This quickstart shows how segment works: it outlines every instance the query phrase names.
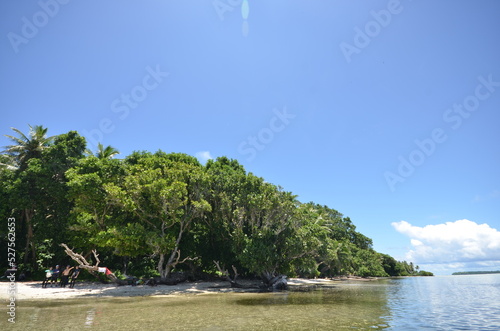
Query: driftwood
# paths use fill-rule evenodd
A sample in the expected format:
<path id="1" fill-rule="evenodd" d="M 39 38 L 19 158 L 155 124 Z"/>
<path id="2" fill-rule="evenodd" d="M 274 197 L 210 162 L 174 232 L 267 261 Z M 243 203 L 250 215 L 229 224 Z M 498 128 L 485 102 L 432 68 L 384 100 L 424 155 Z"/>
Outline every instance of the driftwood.
<path id="1" fill-rule="evenodd" d="M 231 283 L 231 287 L 240 288 L 259 288 L 264 291 L 271 291 L 288 290 L 287 276 L 279 274 L 280 275 L 276 275 L 269 272 L 262 273 L 261 275 L 263 284 L 259 287 L 247 286 L 237 283 L 236 280 L 239 275 L 235 266 L 232 265 L 234 276 L 232 277 L 226 268 L 220 266 L 220 261 L 213 261 L 219 271 L 225 279 Z"/>
<path id="2" fill-rule="evenodd" d="M 66 254 L 70 257 L 77 263 L 78 263 L 80 268 L 86 270 L 93 275 L 97 277 L 98 275 L 99 265 L 100 261 L 96 250 L 92 250 L 96 263 L 93 265 L 87 261 L 83 255 L 76 253 L 71 249 L 64 243 L 59 244 L 65 249 Z M 119 279 L 112 273 L 106 275 L 106 277 L 116 284 L 120 285 L 125 285 L 129 283 Z"/>
<path id="3" fill-rule="evenodd" d="M 269 290 L 270 291 L 283 290 L 287 290 L 288 288 L 287 280 L 287 276 L 283 275 L 275 275 L 268 272 L 262 274 L 262 279 L 264 284 L 263 289 Z"/>
<path id="4" fill-rule="evenodd" d="M 229 281 L 231 285 L 231 287 L 239 288 L 243 288 L 244 286 L 236 282 L 236 280 L 238 276 L 239 275 L 235 266 L 233 264 L 232 267 L 234 275 L 232 278 L 227 270 L 220 266 L 220 262 L 215 260 L 213 261 L 217 268 L 219 272 L 223 275 L 225 279 Z"/>
<path id="5" fill-rule="evenodd" d="M 95 250 L 92 250 L 93 255 L 96 262 L 93 264 L 86 260 L 85 257 L 81 254 L 76 253 L 71 249 L 64 243 L 60 244 L 65 250 L 66 254 L 72 258 L 78 264 L 80 268 L 86 270 L 94 276 L 98 277 L 99 266 L 100 262 L 99 256 Z M 183 282 L 187 280 L 187 276 L 182 273 L 170 274 L 167 278 L 156 277 L 147 280 L 144 282 L 148 285 L 154 286 L 158 284 L 171 285 L 175 285 L 179 283 Z M 133 277 L 129 277 L 129 279 L 123 280 L 119 279 L 112 272 L 107 274 L 106 273 L 106 277 L 113 282 L 119 285 L 135 285 L 137 280 Z M 180 262 L 178 256 L 174 264 L 185 262 L 183 261 L 195 259 L 187 258 L 181 261 Z"/>

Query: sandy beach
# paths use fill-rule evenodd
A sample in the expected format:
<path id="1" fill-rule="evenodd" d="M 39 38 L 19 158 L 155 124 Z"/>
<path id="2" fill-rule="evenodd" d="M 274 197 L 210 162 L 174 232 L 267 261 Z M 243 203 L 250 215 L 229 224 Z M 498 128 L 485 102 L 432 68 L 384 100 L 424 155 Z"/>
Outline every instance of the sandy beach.
<path id="1" fill-rule="evenodd" d="M 222 281 L 209 281 L 185 282 L 174 285 L 164 285 L 150 286 L 144 285 L 130 286 L 132 285 L 118 286 L 115 284 L 106 284 L 91 282 L 85 282 L 77 283 L 74 288 L 68 288 L 52 287 L 42 288 L 42 282 L 16 282 L 16 300 L 67 299 L 85 297 L 122 297 L 145 296 L 154 296 L 177 295 L 234 292 L 246 292 L 257 291 L 256 289 L 238 288 L 231 288 L 229 282 L 220 280 Z M 288 284 L 293 287 L 321 285 L 324 286 L 332 286 L 344 283 L 346 279 L 338 279 L 334 280 L 326 279 L 306 279 L 292 278 L 288 280 Z M 8 299 L 8 295 L 9 282 L 0 282 L 0 300 Z M 246 281 L 242 280 L 241 283 L 245 285 L 257 285 L 257 281 Z M 349 281 L 360 281 L 360 279 L 349 279 Z"/>

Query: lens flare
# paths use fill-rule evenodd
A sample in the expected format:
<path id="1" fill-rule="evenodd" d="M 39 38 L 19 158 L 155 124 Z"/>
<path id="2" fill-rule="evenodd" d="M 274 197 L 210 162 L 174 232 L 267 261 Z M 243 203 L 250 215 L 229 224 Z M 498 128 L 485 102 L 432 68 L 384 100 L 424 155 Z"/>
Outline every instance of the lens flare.
<path id="1" fill-rule="evenodd" d="M 243 19 L 246 20 L 248 19 L 249 13 L 249 9 L 248 0 L 243 0 L 241 7 L 241 11 Z"/>

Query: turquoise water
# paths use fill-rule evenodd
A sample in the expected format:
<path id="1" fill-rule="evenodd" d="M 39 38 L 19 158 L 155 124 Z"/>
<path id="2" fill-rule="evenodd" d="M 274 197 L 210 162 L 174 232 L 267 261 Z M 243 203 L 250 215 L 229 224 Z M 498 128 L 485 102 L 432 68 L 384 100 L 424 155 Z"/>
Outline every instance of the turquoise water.
<path id="1" fill-rule="evenodd" d="M 68 300 L 24 301 L 18 303 L 16 325 L 6 323 L 6 317 L 0 323 L 0 329 L 25 330 L 111 330 L 293 330 L 375 330 L 500 330 L 500 275 L 475 275 L 468 276 L 425 277 L 381 280 L 368 282 L 351 283 L 276 293 L 230 293 L 157 297 L 107 298 L 92 298 Z"/>

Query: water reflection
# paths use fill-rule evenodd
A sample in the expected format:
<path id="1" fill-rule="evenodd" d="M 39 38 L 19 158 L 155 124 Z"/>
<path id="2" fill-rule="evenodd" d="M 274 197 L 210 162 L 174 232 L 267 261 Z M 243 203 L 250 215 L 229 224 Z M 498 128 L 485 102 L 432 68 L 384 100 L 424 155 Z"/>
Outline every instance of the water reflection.
<path id="1" fill-rule="evenodd" d="M 500 330 L 500 317 L 498 313 L 500 309 L 500 275 L 475 275 L 473 276 L 446 276 L 427 278 L 409 278 L 392 281 L 392 286 L 388 287 L 388 303 L 391 313 L 389 322 L 394 330 L 437 330 Z"/>
<path id="2" fill-rule="evenodd" d="M 327 287 L 300 288 L 296 291 L 272 293 L 229 293 L 156 297 L 145 297 L 89 298 L 70 300 L 18 301 L 16 313 L 16 325 L 8 324 L 6 319 L 0 320 L 0 330 L 53 330 L 55 325 L 60 330 L 112 329 L 173 330 L 338 330 L 346 329 L 433 330 L 500 330 L 500 275 L 488 276 L 474 276 L 424 277 L 384 280 L 362 283 L 350 283 Z"/>
<path id="3" fill-rule="evenodd" d="M 53 301 L 25 301 L 19 304 L 19 315 L 15 327 L 8 329 L 29 330 L 50 330 L 56 325 L 62 330 L 97 329 L 114 328 L 112 329 L 173 330 L 295 330 L 383 329 L 388 327 L 387 284 L 374 282 L 368 285 L 343 285 L 338 287 L 318 288 L 311 291 L 293 291 L 273 293 L 231 293 L 166 297 L 116 298 L 109 299 L 93 298 Z"/>

